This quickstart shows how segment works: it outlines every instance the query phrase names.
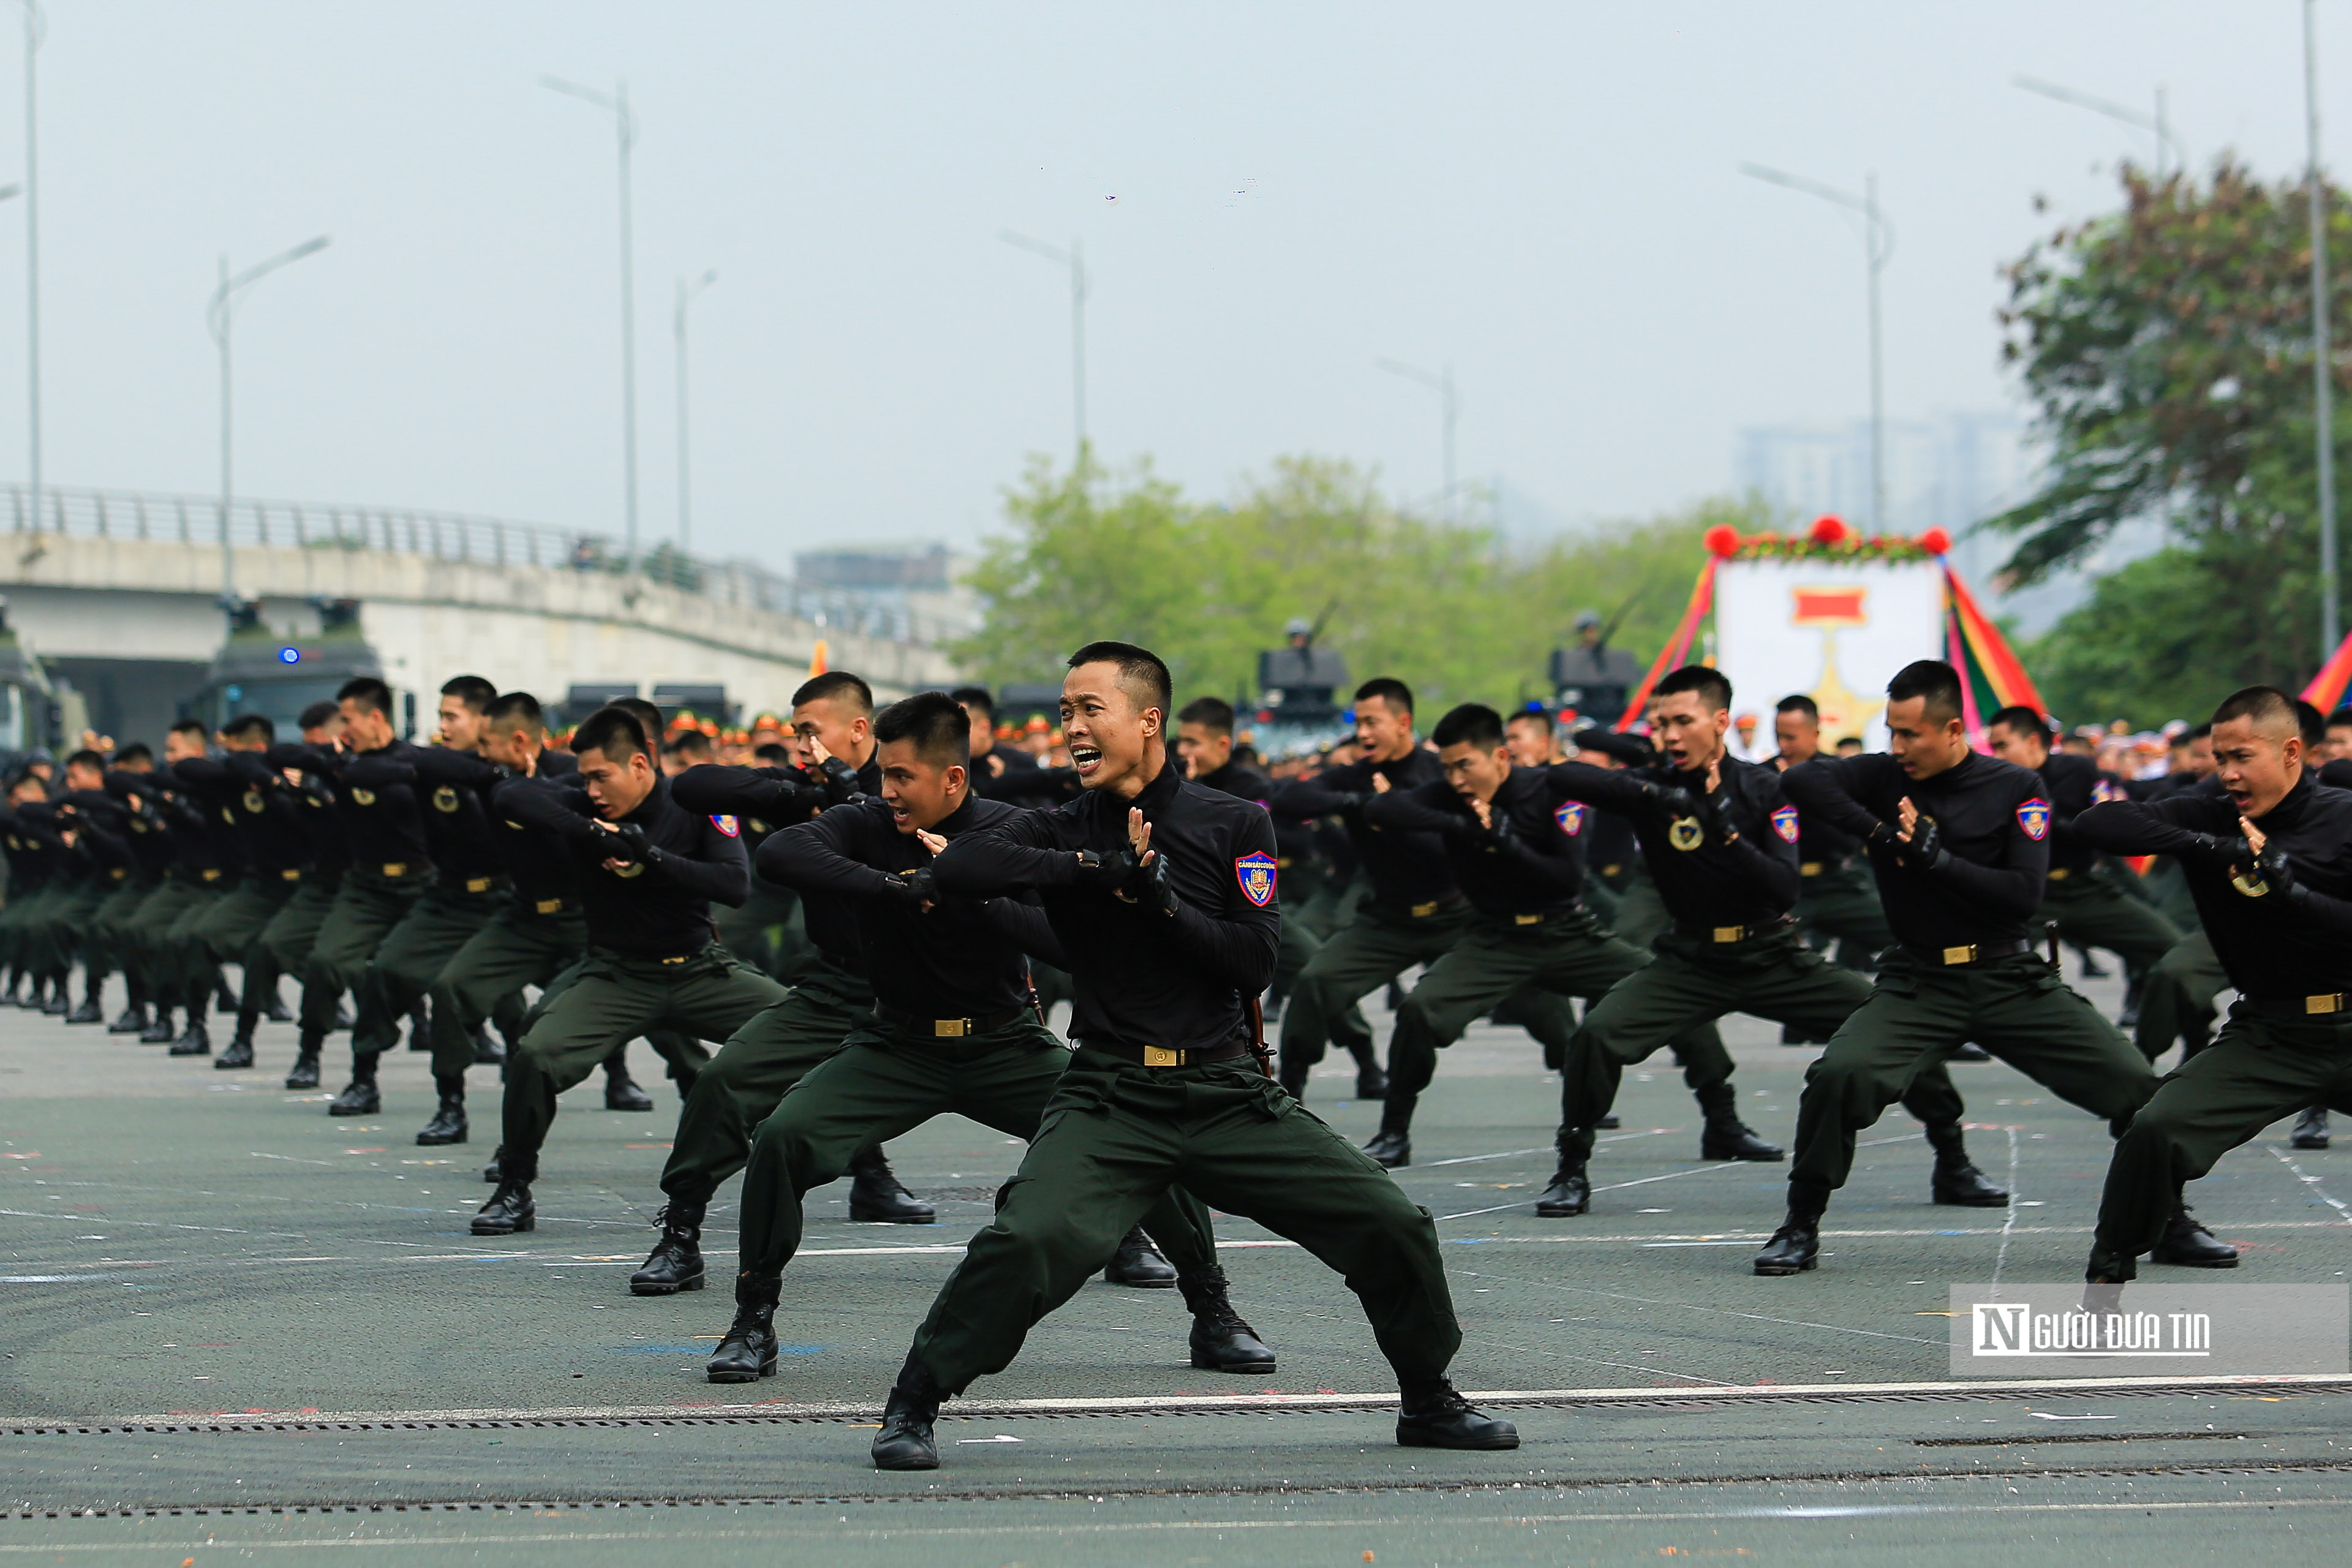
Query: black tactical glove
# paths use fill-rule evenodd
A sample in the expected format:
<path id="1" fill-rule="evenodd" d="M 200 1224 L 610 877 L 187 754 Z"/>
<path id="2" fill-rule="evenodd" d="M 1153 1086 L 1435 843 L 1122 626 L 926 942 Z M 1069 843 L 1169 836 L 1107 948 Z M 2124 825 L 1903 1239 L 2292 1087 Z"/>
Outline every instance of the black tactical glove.
<path id="1" fill-rule="evenodd" d="M 1895 824 L 1880 819 L 1869 831 L 1864 838 L 1865 849 L 1894 853 L 1899 848 L 1899 829 Z"/>
<path id="2" fill-rule="evenodd" d="M 1154 853 L 1148 863 L 1139 866 L 1117 895 L 1125 901 L 1139 904 L 1172 918 L 1179 905 L 1167 870 L 1168 861 L 1164 855 Z"/>
<path id="3" fill-rule="evenodd" d="M 888 879 L 892 896 L 898 901 L 910 907 L 919 907 L 927 903 L 935 905 L 940 901 L 931 868 L 922 867 L 912 870 L 891 875 Z"/>
<path id="4" fill-rule="evenodd" d="M 1949 853 L 1941 844 L 1939 828 L 1934 819 L 1923 816 L 1917 819 L 1908 842 L 1897 840 L 1895 849 L 1898 861 L 1913 868 L 1931 871 L 1940 869 L 1950 858 Z"/>
<path id="5" fill-rule="evenodd" d="M 659 865 L 666 858 L 665 853 L 650 842 L 643 827 L 639 824 L 624 822 L 615 826 L 614 835 L 618 843 L 607 847 L 610 858 L 652 867 Z"/>
<path id="6" fill-rule="evenodd" d="M 1703 811 L 1699 800 L 1685 789 L 1644 781 L 1639 787 L 1643 797 L 1651 804 L 1673 816 L 1699 816 Z"/>
<path id="7" fill-rule="evenodd" d="M 2206 870 L 2231 873 L 2251 867 L 2255 859 L 2249 841 L 2242 837 L 2191 832 L 2179 852 L 2179 858 Z"/>
<path id="8" fill-rule="evenodd" d="M 2307 903 L 2311 897 L 2311 890 L 2297 879 L 2284 849 L 2274 844 L 2269 845 L 2253 864 L 2263 883 L 2267 885 L 2271 894 L 2282 897 L 2291 904 Z"/>
<path id="9" fill-rule="evenodd" d="M 1719 788 L 1703 801 L 1704 819 L 1717 842 L 1727 845 L 1738 837 L 1738 828 L 1734 815 L 1735 803 L 1728 788 Z"/>
<path id="10" fill-rule="evenodd" d="M 1077 850 L 1078 870 L 1072 879 L 1073 886 L 1101 891 L 1116 892 L 1124 888 L 1136 870 L 1137 859 L 1131 849 L 1122 848 L 1107 855 L 1092 850 Z"/>

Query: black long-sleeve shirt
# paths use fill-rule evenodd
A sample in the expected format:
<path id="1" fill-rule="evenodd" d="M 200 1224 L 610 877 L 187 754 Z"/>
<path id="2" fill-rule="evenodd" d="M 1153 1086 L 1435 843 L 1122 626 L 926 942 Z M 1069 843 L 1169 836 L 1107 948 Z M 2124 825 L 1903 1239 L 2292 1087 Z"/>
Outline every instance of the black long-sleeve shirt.
<path id="1" fill-rule="evenodd" d="M 942 1019 L 990 1016 L 1027 1005 L 1031 986 L 1017 932 L 1024 928 L 997 912 L 1010 900 L 943 897 L 923 912 L 898 892 L 899 875 L 930 866 L 933 858 L 913 835 L 898 833 L 885 802 L 868 799 L 832 807 L 816 817 L 770 835 L 757 858 L 761 874 L 812 900 L 845 908 L 857 925 L 866 968 L 877 1001 L 883 1006 L 920 1018 Z M 1024 814 L 1020 807 L 971 795 L 931 830 L 953 842 L 969 833 Z"/>
<path id="2" fill-rule="evenodd" d="M 983 897 L 1034 888 L 1068 958 L 1076 988 L 1072 1035 L 1077 1040 L 1186 1050 L 1214 1049 L 1244 1034 L 1243 999 L 1262 993 L 1272 981 L 1279 938 L 1276 845 L 1270 816 L 1256 806 L 1181 780 L 1171 763 L 1130 802 L 1094 792 L 1055 809 L 1010 817 L 953 840 L 933 865 L 936 884 L 950 896 Z M 1152 825 L 1151 848 L 1164 857 L 1178 906 L 1173 916 L 1096 888 L 1080 886 L 1079 850 L 1112 855 L 1128 847 L 1128 815 L 1132 805 Z"/>
<path id="3" fill-rule="evenodd" d="M 121 802 L 129 835 L 128 839 L 137 875 L 142 882 L 152 882 L 165 875 L 173 860 L 174 849 L 166 826 L 148 795 L 131 785 L 131 780 L 142 776 L 120 768 L 107 772 L 105 790 L 109 797 Z"/>
<path id="4" fill-rule="evenodd" d="M 737 818 L 756 815 L 783 829 L 809 820 L 830 805 L 846 804 L 853 795 L 879 796 L 878 746 L 861 767 L 828 770 L 830 776 L 817 776 L 798 769 L 706 764 L 688 769 L 670 782 L 677 797 L 688 809 Z M 865 963 L 859 923 L 854 909 L 835 896 L 802 891 L 803 923 L 809 941 L 832 964 L 855 973 L 864 972 Z"/>
<path id="5" fill-rule="evenodd" d="M 579 901 L 580 886 L 573 857 L 562 840 L 543 828 L 499 815 L 489 807 L 490 793 L 510 774 L 478 753 L 446 748 L 423 748 L 413 763 L 378 764 L 401 782 L 415 784 L 430 798 L 445 788 L 463 793 L 472 808 L 434 813 L 447 821 L 441 837 L 454 842 L 464 821 L 478 813 L 489 859 L 470 849 L 444 860 L 440 841 L 435 841 L 435 864 L 444 878 L 462 878 L 461 886 L 501 872 L 511 880 L 518 899 L 535 907 Z M 569 752 L 543 752 L 540 757 L 538 779 L 569 780 L 577 769 Z M 425 817 L 428 837 L 433 835 L 434 816 Z"/>
<path id="6" fill-rule="evenodd" d="M 2294 875 L 2313 895 L 2300 904 L 2276 895 L 2249 896 L 2232 881 L 2232 868 L 2212 854 L 2195 851 L 2188 836 L 2198 832 L 2231 839 L 2241 837 L 2238 805 L 2224 793 L 2188 789 L 2156 801 L 2100 803 L 2077 818 L 2076 832 L 2093 847 L 2120 855 L 2170 853 L 2179 858 L 2204 928 L 2233 986 L 2242 994 L 2264 1001 L 2352 991 L 2352 793 L 2320 784 L 2307 770 L 2279 804 L 2255 822 L 2271 847 L 2284 850 Z M 2250 886 L 2268 885 L 2249 876 Z"/>
<path id="7" fill-rule="evenodd" d="M 1433 904 L 1458 893 L 1439 837 L 1433 832 L 1384 829 L 1367 820 L 1363 807 L 1376 795 L 1372 781 L 1375 773 L 1386 778 L 1392 791 L 1411 791 L 1432 782 L 1444 783 L 1444 769 L 1433 753 L 1417 747 L 1402 758 L 1376 763 L 1368 760 L 1328 769 L 1316 776 L 1285 781 L 1274 790 L 1268 809 L 1285 816 L 1311 817 L 1339 816 L 1370 881 L 1374 901 L 1397 910 Z"/>
<path id="8" fill-rule="evenodd" d="M 1580 841 L 1593 810 L 1554 793 L 1544 769 L 1514 767 L 1489 804 L 1491 826 L 1480 825 L 1470 801 L 1443 780 L 1376 796 L 1364 806 L 1365 821 L 1386 830 L 1438 834 L 1454 879 L 1472 905 L 1485 914 L 1502 919 L 1560 912 L 1576 905 L 1584 871 Z"/>
<path id="9" fill-rule="evenodd" d="M 165 766 L 174 789 L 200 820 L 210 845 L 210 865 L 229 879 L 242 876 L 247 865 L 236 797 L 242 793 L 220 759 L 210 756 L 184 758 Z"/>
<path id="10" fill-rule="evenodd" d="M 2097 859 L 2098 848 L 2080 838 L 2074 830 L 2075 820 L 2094 805 L 2127 797 L 2121 778 L 2099 769 L 2092 759 L 2069 752 L 2052 752 L 2038 771 L 2051 806 L 2050 871 L 2079 876 L 2087 872 Z"/>
<path id="11" fill-rule="evenodd" d="M 202 795 L 209 810 L 226 819 L 237 837 L 242 862 L 255 874 L 268 880 L 278 880 L 289 870 L 298 874 L 310 863 L 310 843 L 300 823 L 293 794 L 260 752 L 232 751 L 219 756 L 184 759 L 174 764 L 174 772 Z"/>
<path id="12" fill-rule="evenodd" d="M 1611 770 L 1571 761 L 1546 768 L 1555 797 L 1581 802 L 1618 813 L 1633 823 L 1644 861 L 1672 917 L 1683 927 L 1765 926 L 1785 916 L 1799 894 L 1798 816 L 1782 792 L 1780 774 L 1727 755 L 1720 763 L 1719 790 L 1728 798 L 1736 839 L 1723 843 L 1709 815 L 1685 821 L 1680 847 L 1673 826 L 1677 816 L 1645 794 L 1644 785 L 1684 790 L 1703 807 L 1708 805 L 1705 770 L 1684 773 L 1665 765 Z"/>
<path id="13" fill-rule="evenodd" d="M 2029 940 L 2048 870 L 2050 806 L 2036 773 L 1972 752 L 1952 767 L 1926 779 L 1910 779 L 1891 754 L 1816 759 L 1784 774 L 1783 786 L 1800 807 L 1866 841 L 1879 826 L 1899 826 L 1901 799 L 1909 796 L 1924 817 L 1933 817 L 1948 857 L 1937 869 L 1902 864 L 1890 846 L 1874 844 L 1868 851 L 1888 923 L 1900 942 L 1925 951 Z"/>
<path id="14" fill-rule="evenodd" d="M 1798 849 L 1801 873 L 1817 876 L 1818 872 L 1804 872 L 1807 867 L 1827 868 L 1847 863 L 1862 848 L 1862 840 L 1824 818 L 1820 813 L 1806 810 L 1801 802 L 1795 802 L 1799 811 Z M 1785 775 L 1789 769 L 1777 769 Z"/>
<path id="15" fill-rule="evenodd" d="M 110 788 L 118 778 L 126 791 L 140 797 L 152 808 L 170 848 L 169 868 L 175 876 L 201 881 L 218 880 L 222 868 L 211 820 L 199 801 L 189 795 L 176 774 L 159 770 L 149 773 L 117 773 L 110 775 Z"/>
<path id="16" fill-rule="evenodd" d="M 497 770 L 477 752 L 431 745 L 410 748 L 404 755 L 387 751 L 357 757 L 344 765 L 341 778 L 345 790 L 362 788 L 380 793 L 391 788 L 406 787 L 417 803 L 419 821 L 427 854 L 444 885 L 478 892 L 508 870 L 479 790 L 498 777 Z"/>
<path id="17" fill-rule="evenodd" d="M 619 820 L 638 826 L 663 857 L 658 864 L 626 864 L 617 872 L 604 866 L 619 844 L 596 824 L 603 820 L 584 789 L 561 779 L 516 777 L 496 785 L 491 808 L 503 818 L 542 828 L 563 841 L 572 855 L 592 944 L 625 955 L 670 958 L 698 952 L 715 939 L 709 910 L 712 902 L 740 907 L 748 894 L 749 868 L 736 829 L 675 803 L 669 779 L 657 779 L 640 805 Z"/>
<path id="18" fill-rule="evenodd" d="M 410 875 L 431 861 L 413 783 L 367 784 L 364 766 L 361 780 L 346 782 L 341 775 L 352 765 L 388 763 L 412 764 L 421 749 L 396 739 L 384 747 L 369 752 L 344 752 L 322 747 L 283 743 L 272 746 L 267 755 L 273 763 L 322 775 L 333 783 L 339 820 L 348 837 L 352 865 L 394 876 Z"/>

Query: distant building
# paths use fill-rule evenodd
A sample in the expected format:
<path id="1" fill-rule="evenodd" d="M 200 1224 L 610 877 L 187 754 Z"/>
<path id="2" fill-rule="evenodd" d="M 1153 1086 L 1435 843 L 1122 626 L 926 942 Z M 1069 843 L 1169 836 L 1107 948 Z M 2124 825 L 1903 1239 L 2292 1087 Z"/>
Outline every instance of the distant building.
<path id="1" fill-rule="evenodd" d="M 862 627 L 885 626 L 940 642 L 971 635 L 980 623 L 978 602 L 961 580 L 971 562 L 940 542 L 901 545 L 848 546 L 804 552 L 793 557 L 798 586 L 819 605 L 821 613 Z"/>

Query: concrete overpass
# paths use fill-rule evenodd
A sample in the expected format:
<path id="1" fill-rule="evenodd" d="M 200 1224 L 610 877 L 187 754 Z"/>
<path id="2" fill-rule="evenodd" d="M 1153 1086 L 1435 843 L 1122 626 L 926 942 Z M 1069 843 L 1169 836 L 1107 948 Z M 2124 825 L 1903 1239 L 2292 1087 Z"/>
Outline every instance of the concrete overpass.
<path id="1" fill-rule="evenodd" d="M 37 513 L 22 486 L 0 489 L 0 584 L 13 631 L 97 729 L 120 737 L 151 740 L 221 671 L 232 618 L 223 612 L 225 580 L 248 612 L 238 643 L 268 665 L 278 647 L 371 649 L 383 677 L 429 715 L 443 680 L 467 672 L 557 701 L 574 685 L 609 685 L 652 696 L 657 687 L 723 687 L 730 705 L 782 711 L 824 640 L 830 668 L 856 670 L 886 696 L 950 683 L 956 671 L 933 641 L 943 628 L 910 621 L 906 612 L 796 583 L 753 564 L 687 559 L 664 547 L 627 568 L 614 540 L 528 524 L 452 514 L 239 500 L 224 523 L 217 498 L 46 489 Z"/>

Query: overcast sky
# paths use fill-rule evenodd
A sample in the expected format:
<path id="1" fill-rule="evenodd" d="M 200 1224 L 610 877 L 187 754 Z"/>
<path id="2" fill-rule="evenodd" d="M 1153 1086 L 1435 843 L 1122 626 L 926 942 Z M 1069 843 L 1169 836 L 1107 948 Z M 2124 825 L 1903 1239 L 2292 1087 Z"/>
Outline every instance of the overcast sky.
<path id="1" fill-rule="evenodd" d="M 1861 243 L 1837 209 L 1739 175 L 1748 159 L 1856 190 L 1874 169 L 1900 239 L 1886 281 L 1887 409 L 1895 417 L 2011 404 L 1997 359 L 1998 265 L 2058 220 L 2110 204 L 2116 159 L 2150 153 L 2147 136 L 2011 87 L 2021 71 L 2138 105 L 2160 84 L 2198 163 L 2231 147 L 2273 175 L 2302 161 L 2300 8 L 2291 2 L 1906 5 L 742 5 L 51 3 L 39 71 L 48 480 L 59 484 L 204 491 L 217 484 L 216 364 L 202 316 L 221 252 L 239 268 L 322 232 L 332 247 L 254 289 L 236 322 L 238 489 L 252 495 L 444 508 L 616 531 L 622 518 L 614 134 L 608 116 L 538 85 L 542 74 L 628 88 L 643 126 L 635 162 L 639 442 L 645 533 L 667 538 L 677 524 L 671 300 L 679 276 L 719 273 L 694 310 L 696 544 L 777 562 L 814 543 L 979 536 L 1030 452 L 1067 453 L 1071 433 L 1066 280 L 1000 232 L 1083 241 L 1090 268 L 1090 426 L 1108 460 L 1151 455 L 1163 471 L 1211 495 L 1277 454 L 1309 450 L 1375 464 L 1400 495 L 1433 489 L 1441 463 L 1435 395 L 1374 368 L 1378 357 L 1455 368 L 1463 472 L 1501 479 L 1520 507 L 1564 525 L 1661 510 L 1727 487 L 1742 426 L 1859 418 L 1868 406 Z M 24 471 L 22 203 L 0 206 L 0 476 Z M 2322 8 L 2329 135 L 2352 160 L 2352 6 Z M 21 167 L 20 45 L 0 34 L 0 182 Z"/>

